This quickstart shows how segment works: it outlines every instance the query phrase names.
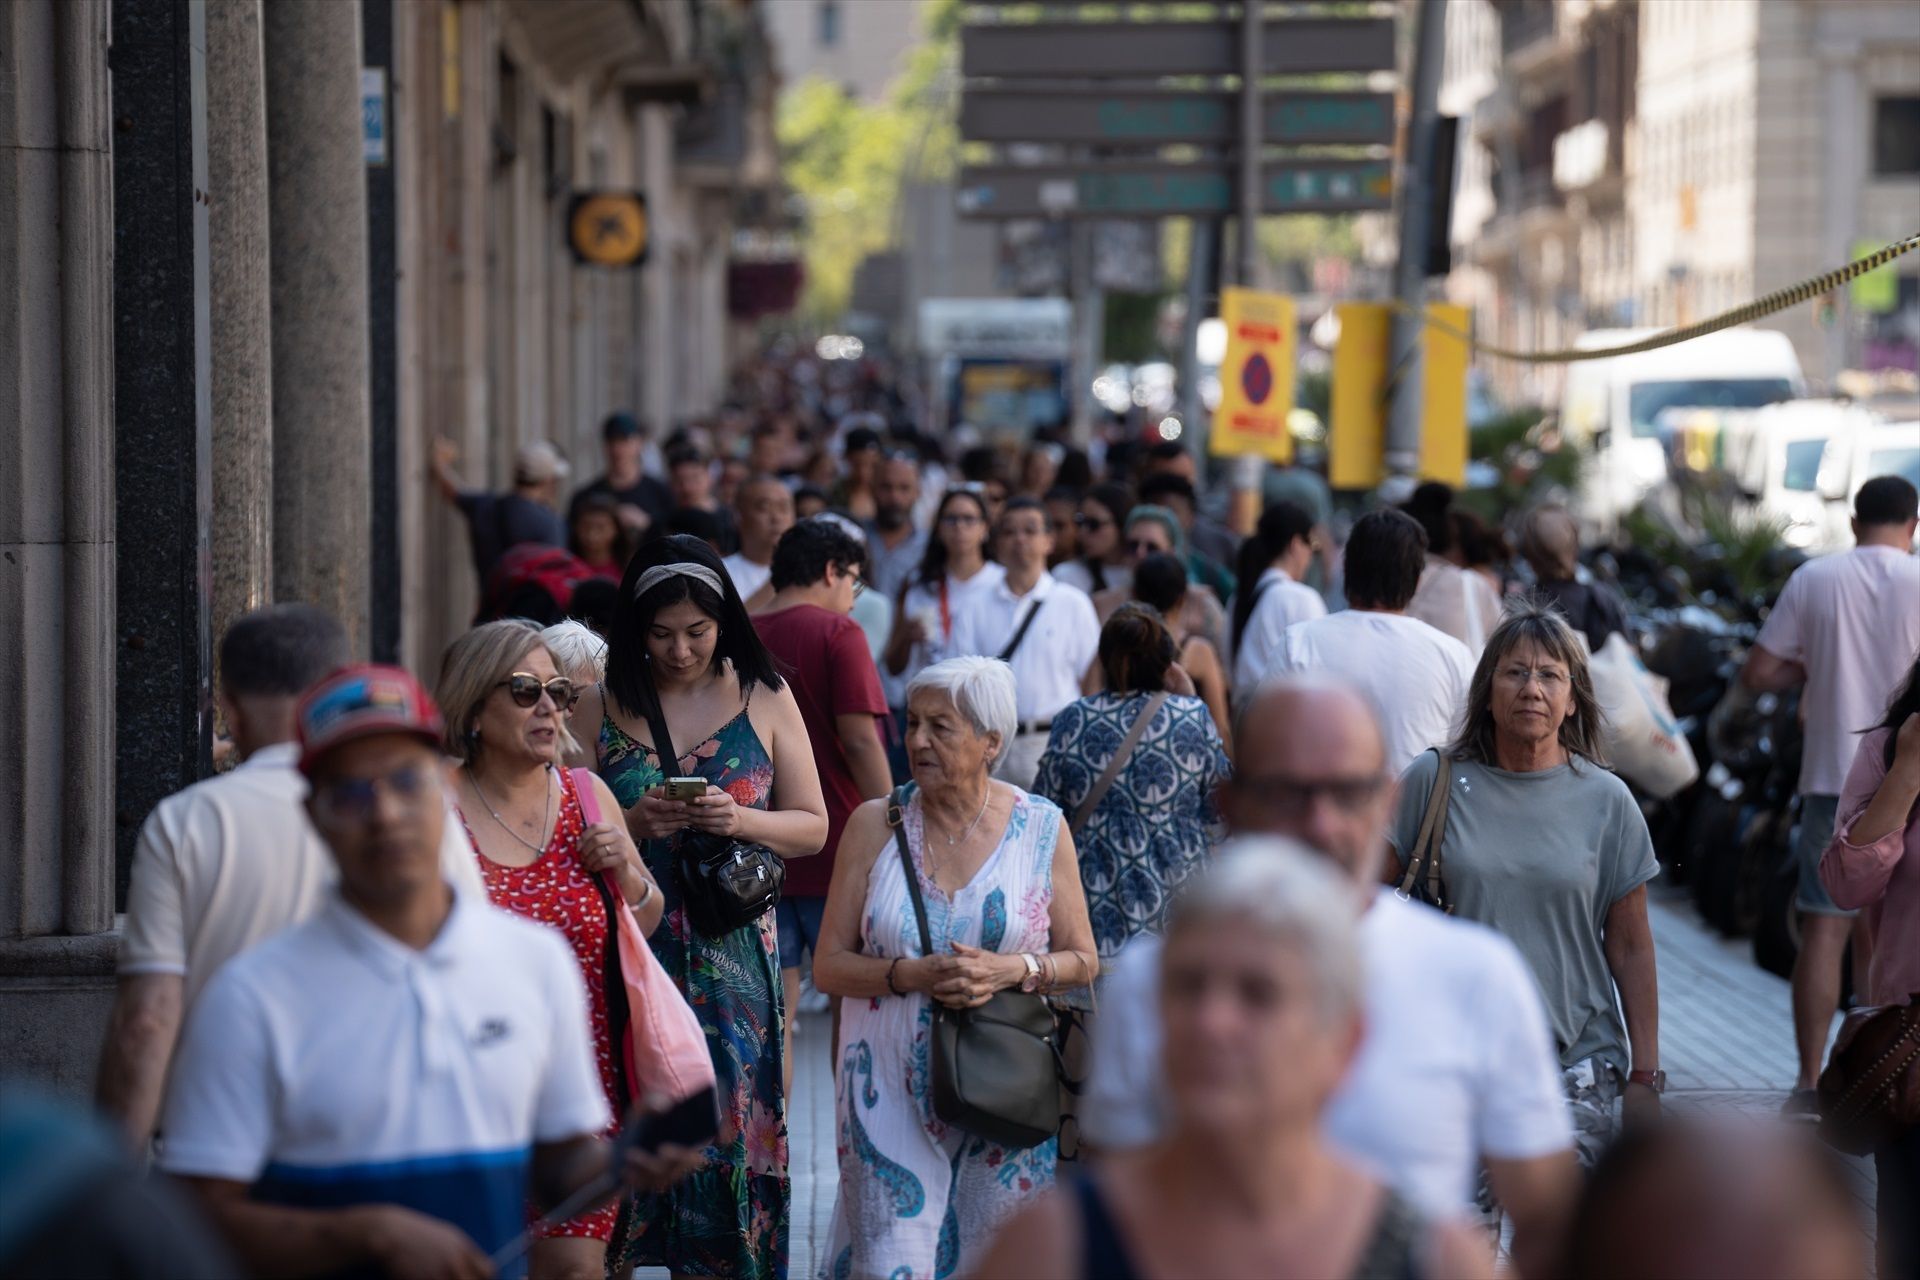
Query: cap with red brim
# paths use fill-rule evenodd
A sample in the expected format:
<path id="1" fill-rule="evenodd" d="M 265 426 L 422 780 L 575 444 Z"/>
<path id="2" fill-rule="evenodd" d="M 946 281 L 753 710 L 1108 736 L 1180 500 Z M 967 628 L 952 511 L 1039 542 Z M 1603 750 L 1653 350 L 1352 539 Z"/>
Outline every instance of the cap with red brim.
<path id="1" fill-rule="evenodd" d="M 438 748 L 442 741 L 443 720 L 432 698 L 418 680 L 402 668 L 373 664 L 347 667 L 321 680 L 303 696 L 296 710 L 301 772 L 310 773 L 318 758 L 344 743 L 382 734 L 406 734 Z"/>

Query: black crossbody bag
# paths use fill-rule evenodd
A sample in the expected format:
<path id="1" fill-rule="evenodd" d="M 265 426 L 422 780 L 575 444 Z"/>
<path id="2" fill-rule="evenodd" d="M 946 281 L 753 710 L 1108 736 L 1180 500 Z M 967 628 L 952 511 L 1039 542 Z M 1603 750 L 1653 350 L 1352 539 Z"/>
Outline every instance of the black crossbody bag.
<path id="1" fill-rule="evenodd" d="M 1052 1004 L 1042 995 L 1011 989 L 996 991 L 982 1007 L 954 1010 L 934 1000 L 930 1065 L 933 1112 L 940 1120 L 1014 1150 L 1034 1147 L 1057 1135 L 1061 1124 L 1061 1083 L 1064 1073 L 1057 1016 Z M 905 834 L 903 816 L 908 788 L 900 787 L 891 796 L 888 815 L 915 914 L 924 955 L 934 955 L 924 899 Z"/>
<path id="2" fill-rule="evenodd" d="M 676 867 L 688 916 L 697 930 L 708 937 L 718 938 L 757 920 L 779 902 L 785 878 L 784 860 L 764 845 L 746 843 L 686 827 L 675 837 Z M 656 696 L 651 698 L 647 717 L 664 778 L 678 768 L 678 759 Z"/>

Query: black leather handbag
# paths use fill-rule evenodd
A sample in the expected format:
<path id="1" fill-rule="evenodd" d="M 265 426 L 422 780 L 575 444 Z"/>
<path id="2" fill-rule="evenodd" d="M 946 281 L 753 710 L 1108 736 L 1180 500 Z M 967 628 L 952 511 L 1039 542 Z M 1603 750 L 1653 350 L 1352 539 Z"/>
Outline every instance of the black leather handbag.
<path id="1" fill-rule="evenodd" d="M 938 1118 L 999 1145 L 1016 1149 L 1032 1148 L 1057 1135 L 1061 1124 L 1061 1082 L 1063 1071 L 1058 1020 L 1052 1004 L 1041 995 L 1010 989 L 996 992 L 979 1008 L 961 1010 L 934 1003 L 930 1065 L 933 1112 Z M 917 922 L 924 956 L 933 954 L 925 903 L 901 819 L 908 788 L 895 791 L 888 813 Z"/>
<path id="2" fill-rule="evenodd" d="M 774 908 L 781 895 L 785 877 L 784 860 L 764 845 L 739 842 L 724 836 L 685 828 L 675 837 L 676 867 L 687 915 L 696 929 L 705 936 L 717 938 L 752 923 Z M 664 776 L 679 765 L 663 715 L 656 702 L 648 711 L 649 724 Z"/>

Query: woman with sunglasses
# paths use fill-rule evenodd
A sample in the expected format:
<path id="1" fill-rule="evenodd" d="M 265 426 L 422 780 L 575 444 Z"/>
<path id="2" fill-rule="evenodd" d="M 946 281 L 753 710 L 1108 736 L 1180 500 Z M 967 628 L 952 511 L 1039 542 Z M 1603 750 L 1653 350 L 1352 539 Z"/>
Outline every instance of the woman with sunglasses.
<path id="1" fill-rule="evenodd" d="M 1123 519 L 1122 546 L 1132 565 L 1127 584 L 1094 596 L 1095 611 L 1103 623 L 1132 598 L 1132 571 L 1151 556 L 1164 555 L 1188 563 L 1184 531 L 1172 509 L 1154 505 L 1135 506 Z M 1187 592 L 1178 617 L 1168 618 L 1183 636 L 1202 638 L 1219 654 L 1227 653 L 1227 615 L 1218 598 L 1208 589 Z"/>
<path id="2" fill-rule="evenodd" d="M 609 999 L 624 1002 L 624 992 L 605 981 L 617 933 L 612 911 L 630 910 L 643 931 L 651 932 L 661 920 L 663 899 L 625 828 L 604 821 L 588 825 L 572 772 L 560 766 L 575 745 L 566 725 L 578 688 L 561 670 L 538 629 L 523 620 L 501 620 L 475 628 L 448 647 L 435 693 L 446 722 L 445 751 L 457 761 L 455 806 L 476 851 L 488 896 L 495 906 L 560 930 L 574 950 L 588 994 L 596 1062 L 612 1116 L 625 1115 L 632 1099 L 623 1096 L 610 1027 L 627 1019 L 610 1012 Z M 621 1205 L 618 1199 L 547 1232 L 531 1251 L 532 1280 L 601 1276 Z M 600 779 L 589 774 L 600 814 L 619 812 L 613 794 Z M 606 889 L 602 875 L 609 872 L 622 900 L 616 903 Z"/>
<path id="3" fill-rule="evenodd" d="M 1133 504 L 1131 493 L 1123 486 L 1109 483 L 1095 486 L 1082 498 L 1075 521 L 1078 558 L 1061 563 L 1053 571 L 1055 578 L 1092 596 L 1111 589 L 1124 589 L 1130 584 L 1133 559 L 1126 546 L 1121 526 Z"/>
<path id="4" fill-rule="evenodd" d="M 595 757 L 659 887 L 666 918 L 650 942 L 663 967 L 687 997 L 707 1036 L 722 1105 L 723 1134 L 704 1148 L 705 1165 L 670 1191 L 636 1198 L 631 1231 L 609 1256 L 610 1272 L 663 1266 L 676 1275 L 719 1275 L 744 1280 L 773 1280 L 786 1274 L 789 1203 L 781 982 L 775 910 L 715 935 L 694 926 L 678 861 L 689 833 L 764 848 L 785 859 L 816 854 L 828 835 L 826 808 L 811 742 L 794 694 L 778 673 L 717 554 L 700 539 L 672 535 L 643 547 L 630 563 L 613 622 L 604 684 L 582 695 L 579 720 L 598 729 Z M 668 778 L 703 778 L 705 793 L 685 802 L 665 795 Z M 664 760 L 652 724 L 661 721 L 675 758 Z"/>

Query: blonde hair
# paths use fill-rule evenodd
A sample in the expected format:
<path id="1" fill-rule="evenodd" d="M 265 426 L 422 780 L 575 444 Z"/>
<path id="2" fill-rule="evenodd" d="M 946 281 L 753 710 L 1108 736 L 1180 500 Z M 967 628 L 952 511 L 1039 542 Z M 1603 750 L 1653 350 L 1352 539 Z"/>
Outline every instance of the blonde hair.
<path id="1" fill-rule="evenodd" d="M 445 722 L 443 745 L 448 756 L 468 765 L 479 759 L 481 744 L 476 735 L 476 725 L 482 707 L 496 688 L 536 649 L 546 650 L 558 672 L 566 673 L 565 665 L 544 640 L 539 627 L 525 619 L 506 619 L 477 626 L 455 640 L 445 651 L 434 695 Z M 563 759 L 578 751 L 578 744 L 570 732 L 563 713 L 557 737 Z"/>

